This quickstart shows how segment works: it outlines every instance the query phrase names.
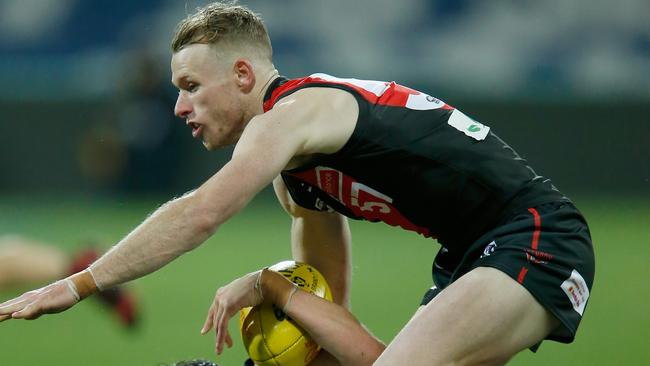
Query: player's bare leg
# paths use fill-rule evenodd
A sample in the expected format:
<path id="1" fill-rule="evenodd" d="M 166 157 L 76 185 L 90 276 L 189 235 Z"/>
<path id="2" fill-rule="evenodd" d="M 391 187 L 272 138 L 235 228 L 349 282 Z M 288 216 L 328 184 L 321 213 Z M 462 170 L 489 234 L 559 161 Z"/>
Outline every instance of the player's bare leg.
<path id="1" fill-rule="evenodd" d="M 68 259 L 65 252 L 55 247 L 48 245 L 16 235 L 5 235 L 0 237 L 0 289 L 19 285 L 45 283 L 53 281 L 66 275 L 68 267 Z"/>
<path id="2" fill-rule="evenodd" d="M 46 283 L 55 281 L 72 273 L 82 271 L 98 258 L 99 252 L 92 248 L 85 248 L 77 252 L 72 258 L 62 250 L 55 246 L 18 235 L 5 235 L 0 237 L 0 290 L 13 287 Z M 133 327 L 137 321 L 137 307 L 134 296 L 130 292 L 122 290 L 119 286 L 99 293 L 96 297 L 116 314 L 120 323 L 127 327 Z"/>
<path id="3" fill-rule="evenodd" d="M 479 267 L 464 275 L 439 294 L 427 305 L 421 308 L 390 344 L 374 365 L 407 365 L 412 366 L 453 365 L 502 365 L 518 352 L 532 346 L 546 337 L 553 329 L 559 325 L 559 321 L 543 308 L 527 290 L 507 275 L 493 268 Z"/>

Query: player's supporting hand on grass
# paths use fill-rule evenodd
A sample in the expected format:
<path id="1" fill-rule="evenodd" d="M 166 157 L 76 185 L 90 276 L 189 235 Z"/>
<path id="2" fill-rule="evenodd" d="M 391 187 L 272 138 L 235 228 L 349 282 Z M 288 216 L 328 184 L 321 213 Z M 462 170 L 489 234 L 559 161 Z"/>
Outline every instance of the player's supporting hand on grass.
<path id="1" fill-rule="evenodd" d="M 97 291 L 97 287 L 93 278 L 89 271 L 83 271 L 69 277 L 46 286 L 39 289 L 27 292 L 16 298 L 0 304 L 0 322 L 9 319 L 25 319 L 30 320 L 35 319 L 45 314 L 59 313 L 73 306 L 82 299 L 92 294 Z"/>

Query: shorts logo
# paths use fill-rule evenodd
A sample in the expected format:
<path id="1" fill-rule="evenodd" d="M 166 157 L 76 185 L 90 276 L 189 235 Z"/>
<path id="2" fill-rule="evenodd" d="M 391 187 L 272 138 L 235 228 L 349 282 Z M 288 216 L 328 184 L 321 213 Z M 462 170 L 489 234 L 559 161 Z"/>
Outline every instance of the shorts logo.
<path id="1" fill-rule="evenodd" d="M 493 253 L 497 246 L 496 242 L 494 241 L 493 241 L 487 245 L 484 249 L 483 254 L 479 257 L 482 258 L 489 256 Z"/>
<path id="2" fill-rule="evenodd" d="M 587 302 L 589 297 L 589 290 L 585 281 L 583 277 L 574 269 L 571 274 L 570 277 L 561 284 L 561 287 L 571 302 L 575 311 L 579 313 L 582 316 Z"/>

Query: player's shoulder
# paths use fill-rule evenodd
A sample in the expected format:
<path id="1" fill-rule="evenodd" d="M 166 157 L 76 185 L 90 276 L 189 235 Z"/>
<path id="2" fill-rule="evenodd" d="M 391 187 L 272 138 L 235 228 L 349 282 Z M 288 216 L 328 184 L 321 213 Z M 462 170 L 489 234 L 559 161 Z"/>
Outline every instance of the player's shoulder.
<path id="1" fill-rule="evenodd" d="M 295 121 L 302 126 L 309 124 L 318 124 L 325 120 L 342 119 L 348 114 L 356 115 L 358 107 L 353 95 L 346 91 L 339 89 L 335 89 L 324 87 L 311 87 L 297 90 L 278 99 L 271 108 L 264 112 L 264 118 L 267 119 L 289 121 Z"/>
<path id="2" fill-rule="evenodd" d="M 299 100 L 303 105 L 322 106 L 334 106 L 338 103 L 352 102 L 354 97 L 358 92 L 359 86 L 369 81 L 349 78 L 341 78 L 322 73 L 316 73 L 306 76 L 292 79 L 280 78 L 275 81 L 268 92 L 264 104 L 265 111 L 270 110 L 283 101 L 292 100 Z"/>
<path id="3" fill-rule="evenodd" d="M 308 88 L 300 89 L 291 96 L 286 98 L 294 98 L 286 100 L 294 100 L 300 108 L 311 110 L 326 118 L 328 114 L 333 117 L 356 109 L 357 105 L 356 99 L 352 93 L 344 89 L 334 88 L 322 86 L 316 86 Z"/>

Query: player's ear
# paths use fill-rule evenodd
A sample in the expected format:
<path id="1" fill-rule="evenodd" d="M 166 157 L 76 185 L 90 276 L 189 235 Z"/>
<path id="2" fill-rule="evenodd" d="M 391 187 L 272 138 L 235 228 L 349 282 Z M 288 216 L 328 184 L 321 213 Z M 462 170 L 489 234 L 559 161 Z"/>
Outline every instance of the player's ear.
<path id="1" fill-rule="evenodd" d="M 237 84 L 241 90 L 245 93 L 249 93 L 253 88 L 255 84 L 255 76 L 254 69 L 252 64 L 249 60 L 241 58 L 236 60 L 233 66 Z"/>

